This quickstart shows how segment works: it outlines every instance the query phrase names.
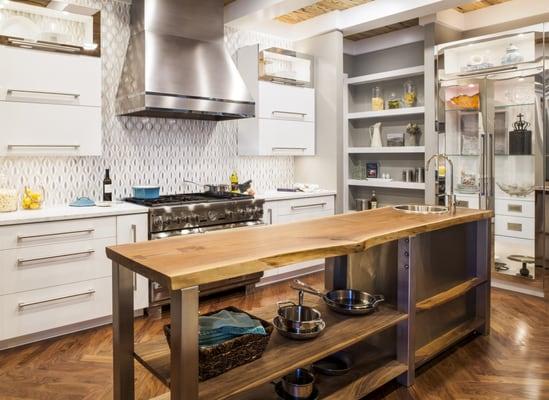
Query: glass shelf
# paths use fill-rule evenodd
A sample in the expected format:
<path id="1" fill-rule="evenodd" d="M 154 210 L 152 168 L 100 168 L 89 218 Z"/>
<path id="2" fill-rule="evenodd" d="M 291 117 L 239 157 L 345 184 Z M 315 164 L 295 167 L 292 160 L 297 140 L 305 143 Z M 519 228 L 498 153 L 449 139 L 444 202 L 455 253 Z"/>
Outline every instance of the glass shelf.
<path id="1" fill-rule="evenodd" d="M 522 107 L 533 106 L 536 104 L 532 102 L 530 103 L 524 103 L 510 104 L 506 104 L 496 105 L 493 107 L 498 108 L 503 108 L 518 107 Z"/>

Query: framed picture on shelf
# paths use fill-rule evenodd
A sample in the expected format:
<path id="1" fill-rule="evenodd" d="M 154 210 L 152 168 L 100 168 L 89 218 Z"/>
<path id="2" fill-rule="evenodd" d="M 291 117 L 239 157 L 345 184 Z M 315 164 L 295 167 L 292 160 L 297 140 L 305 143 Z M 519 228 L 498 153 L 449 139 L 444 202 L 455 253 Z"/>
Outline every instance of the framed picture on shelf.
<path id="1" fill-rule="evenodd" d="M 390 147 L 400 147 L 404 146 L 405 142 L 404 133 L 388 133 L 387 136 L 387 146 Z"/>
<path id="2" fill-rule="evenodd" d="M 367 177 L 368 178 L 378 178 L 378 172 L 379 168 L 378 167 L 378 163 L 374 163 L 366 163 Z"/>

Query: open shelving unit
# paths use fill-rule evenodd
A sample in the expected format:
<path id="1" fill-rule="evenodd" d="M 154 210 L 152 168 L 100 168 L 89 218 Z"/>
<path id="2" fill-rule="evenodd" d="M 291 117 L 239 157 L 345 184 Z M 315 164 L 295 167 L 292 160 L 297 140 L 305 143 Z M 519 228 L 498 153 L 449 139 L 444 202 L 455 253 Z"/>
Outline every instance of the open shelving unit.
<path id="1" fill-rule="evenodd" d="M 282 337 L 274 330 L 267 348 L 260 359 L 233 369 L 199 384 L 199 399 L 217 400 L 229 398 L 247 399 L 258 398 L 267 399 L 276 399 L 271 382 L 300 367 L 308 367 L 314 362 L 336 352 L 355 345 L 359 347 L 361 360 L 353 369 L 351 373 L 338 377 L 327 377 L 317 385 L 324 399 L 360 398 L 407 371 L 407 365 L 397 360 L 395 354 L 361 342 L 366 339 L 385 330 L 407 321 L 407 314 L 400 312 L 389 306 L 382 306 L 377 313 L 360 317 L 351 317 L 334 313 L 320 299 L 311 299 L 306 301 L 320 311 L 326 323 L 326 327 L 322 334 L 313 340 L 297 341 Z M 136 360 L 157 377 L 166 386 L 170 387 L 170 350 L 166 341 L 160 341 L 135 344 L 134 352 Z M 252 310 L 254 316 L 270 321 L 276 314 L 276 306 L 272 305 Z M 154 398 L 156 400 L 169 399 L 169 393 Z"/>
<path id="2" fill-rule="evenodd" d="M 390 69 L 379 72 L 365 68 L 370 73 L 346 78 L 344 84 L 344 126 L 343 130 L 344 166 L 344 212 L 354 211 L 356 199 L 367 198 L 375 191 L 379 204 L 423 203 L 425 195 L 425 183 L 411 182 L 403 182 L 402 171 L 408 169 L 424 168 L 425 148 L 423 144 L 425 133 L 424 120 L 425 108 L 423 100 L 425 70 L 423 64 L 402 68 Z M 398 98 L 402 96 L 403 84 L 407 79 L 415 82 L 417 90 L 417 106 L 371 111 L 371 90 L 375 85 L 384 88 L 386 105 L 387 94 L 394 92 Z M 383 174 L 390 174 L 391 181 L 366 179 L 363 170 L 366 163 L 378 163 L 378 178 Z M 381 121 L 383 147 L 370 147 L 369 127 Z M 421 142 L 417 143 L 405 131 L 406 125 L 410 122 L 418 123 L 422 131 Z M 406 136 L 404 146 L 387 146 L 387 135 L 392 133 L 402 133 Z M 383 57 L 387 62 L 398 65 L 395 61 L 401 56 L 397 50 L 389 49 Z M 375 68 L 380 68 L 383 63 L 378 60 Z M 416 61 L 422 58 L 417 53 Z M 362 171 L 359 175 L 356 171 Z"/>

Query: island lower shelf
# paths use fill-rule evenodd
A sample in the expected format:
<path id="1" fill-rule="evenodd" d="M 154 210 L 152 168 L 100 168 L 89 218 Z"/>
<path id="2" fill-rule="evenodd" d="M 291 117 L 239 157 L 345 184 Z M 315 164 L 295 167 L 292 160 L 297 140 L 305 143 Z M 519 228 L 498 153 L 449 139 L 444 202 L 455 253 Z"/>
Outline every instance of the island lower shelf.
<path id="1" fill-rule="evenodd" d="M 300 367 L 305 367 L 328 355 L 356 344 L 373 335 L 407 320 L 407 315 L 387 306 L 380 307 L 378 312 L 365 316 L 347 316 L 336 314 L 320 302 L 311 302 L 322 314 L 326 322 L 326 328 L 319 337 L 308 341 L 297 341 L 282 337 L 276 331 L 272 334 L 269 345 L 261 358 L 253 362 L 236 368 L 199 384 L 199 398 L 213 400 L 231 398 L 260 387 Z M 343 391 L 348 390 L 357 390 L 364 391 L 365 386 L 371 388 L 377 385 L 378 387 L 407 371 L 407 366 L 388 356 L 373 369 L 369 366 L 357 368 L 355 372 L 347 377 L 339 377 L 330 384 L 330 392 L 336 393 L 335 389 Z M 135 344 L 135 358 L 165 384 L 170 386 L 170 351 L 166 341 Z M 270 306 L 265 308 L 250 310 L 250 312 L 260 318 L 271 320 L 276 313 L 275 307 Z M 372 354 L 379 355 L 373 349 Z M 367 394 L 360 392 L 361 396 Z M 341 387 L 337 387 L 337 381 Z"/>

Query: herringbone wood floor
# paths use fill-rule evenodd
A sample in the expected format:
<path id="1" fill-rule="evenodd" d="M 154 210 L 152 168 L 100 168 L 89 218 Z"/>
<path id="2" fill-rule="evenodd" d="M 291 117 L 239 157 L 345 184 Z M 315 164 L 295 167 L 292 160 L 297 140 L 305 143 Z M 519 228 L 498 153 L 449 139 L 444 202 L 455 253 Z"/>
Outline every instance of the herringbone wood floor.
<path id="1" fill-rule="evenodd" d="M 549 400 L 549 304 L 540 299 L 494 289 L 492 297 L 492 334 L 487 337 L 477 337 L 464 343 L 419 370 L 415 386 L 407 389 L 391 383 L 370 396 L 368 400 L 380 399 L 397 400 L 409 399 L 420 400 L 466 400 L 470 399 L 481 400 L 502 399 L 507 400 Z M 26 399 L 85 400 L 111 399 L 111 326 L 107 326 L 6 351 L 0 353 L 0 400 Z M 272 303 L 294 295 L 285 283 L 259 289 L 255 295 L 244 298 L 236 294 L 220 300 L 210 300 L 201 305 L 204 310 L 216 309 L 223 305 L 231 304 L 243 308 Z M 136 362 L 137 399 L 146 399 L 167 391 L 163 386 Z M 145 341 L 162 335 L 162 327 L 167 318 L 160 320 L 141 318 L 136 321 L 136 341 Z M 305 278 L 308 283 L 321 284 L 321 277 L 317 275 Z"/>

